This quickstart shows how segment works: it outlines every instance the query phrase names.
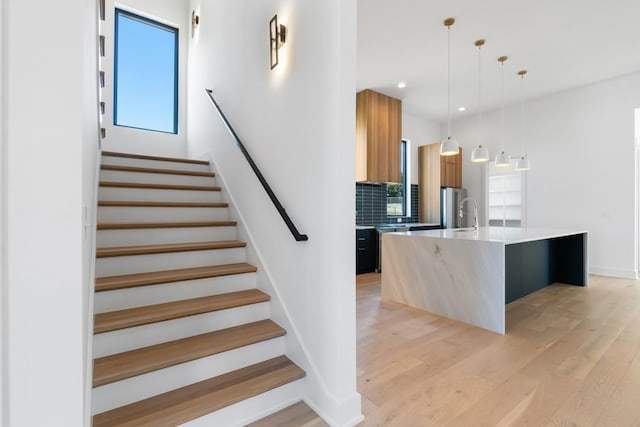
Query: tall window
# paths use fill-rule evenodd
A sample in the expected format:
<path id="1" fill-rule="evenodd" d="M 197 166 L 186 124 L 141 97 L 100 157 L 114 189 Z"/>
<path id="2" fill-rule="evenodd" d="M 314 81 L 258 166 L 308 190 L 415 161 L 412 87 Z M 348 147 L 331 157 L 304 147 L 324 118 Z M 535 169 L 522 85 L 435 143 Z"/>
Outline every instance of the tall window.
<path id="1" fill-rule="evenodd" d="M 131 13 L 117 8 L 115 14 L 114 99 L 114 125 L 171 133 L 178 133 L 178 29 Z"/>
<path id="2" fill-rule="evenodd" d="M 400 158 L 401 162 L 402 183 L 387 183 L 387 216 L 408 216 L 409 209 L 407 207 L 409 201 L 407 197 L 408 188 L 407 181 L 407 141 L 403 140 L 401 142 L 401 154 Z"/>

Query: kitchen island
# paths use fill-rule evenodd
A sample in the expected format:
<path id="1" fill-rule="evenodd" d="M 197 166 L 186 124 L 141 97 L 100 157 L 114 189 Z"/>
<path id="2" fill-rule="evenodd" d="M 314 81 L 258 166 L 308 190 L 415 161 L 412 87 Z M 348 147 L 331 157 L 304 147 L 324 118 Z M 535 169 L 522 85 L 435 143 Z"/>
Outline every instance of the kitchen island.
<path id="1" fill-rule="evenodd" d="M 383 236 L 382 283 L 382 297 L 397 302 L 503 334 L 505 333 L 505 304 L 554 283 L 588 286 L 587 231 L 522 228 L 481 227 L 477 230 L 469 229 L 452 229 L 387 233 Z"/>

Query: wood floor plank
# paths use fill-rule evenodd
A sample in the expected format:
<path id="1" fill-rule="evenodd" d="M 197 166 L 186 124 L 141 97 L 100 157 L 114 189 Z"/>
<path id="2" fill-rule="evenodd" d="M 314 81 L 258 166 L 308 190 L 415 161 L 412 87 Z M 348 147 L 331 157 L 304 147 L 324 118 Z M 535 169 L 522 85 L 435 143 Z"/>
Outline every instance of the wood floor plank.
<path id="1" fill-rule="evenodd" d="M 227 241 L 202 242 L 188 243 L 165 244 L 153 245 L 124 246 L 118 247 L 105 247 L 96 249 L 96 258 L 102 258 L 122 256 L 142 255 L 166 253 L 193 251 L 239 248 L 247 246 L 245 242 L 233 240 Z"/>
<path id="2" fill-rule="evenodd" d="M 94 359 L 94 368 L 93 387 L 97 387 L 117 381 L 205 357 L 264 341 L 285 335 L 285 330 L 271 320 L 264 320 L 208 333 L 121 353 Z"/>
<path id="3" fill-rule="evenodd" d="M 117 165 L 113 165 L 103 164 L 101 166 L 101 170 L 117 171 L 124 172 L 149 173 L 161 174 L 180 175 L 190 176 L 207 177 L 215 177 L 215 173 L 211 172 L 197 171 L 184 170 L 170 169 L 154 168 L 140 167 Z"/>
<path id="4" fill-rule="evenodd" d="M 152 305 L 96 314 L 94 318 L 94 334 L 98 334 L 131 327 L 169 320 L 205 313 L 269 301 L 271 296 L 257 289 L 252 289 L 223 294 Z"/>
<path id="5" fill-rule="evenodd" d="M 203 191 L 220 192 L 222 187 L 216 186 L 186 185 L 164 184 L 141 183 L 131 182 L 103 181 L 99 181 L 99 186 L 109 188 L 128 188 L 141 189 L 174 190 L 199 191 Z"/>
<path id="6" fill-rule="evenodd" d="M 97 230 L 114 230 L 137 229 L 175 228 L 187 228 L 210 227 L 222 227 L 237 226 L 237 221 L 199 221 L 197 222 L 160 222 L 138 223 L 97 223 Z"/>
<path id="7" fill-rule="evenodd" d="M 279 357 L 166 393 L 94 416 L 93 427 L 173 427 L 214 411 L 304 377 L 305 372 L 284 356 Z"/>
<path id="8" fill-rule="evenodd" d="M 247 263 L 236 263 L 230 264 L 161 271 L 114 276 L 96 278 L 96 292 L 108 291 L 142 286 L 176 282 L 206 278 L 248 273 L 252 273 L 257 271 L 256 267 Z"/>
<path id="9" fill-rule="evenodd" d="M 194 164 L 209 165 L 209 161 L 191 159 L 170 157 L 155 156 L 138 154 L 132 153 L 128 153 L 109 151 L 101 151 L 102 156 L 128 158 L 148 160 L 165 161 L 169 162 L 188 163 Z"/>
<path id="10" fill-rule="evenodd" d="M 249 424 L 245 427 L 329 427 L 329 425 L 320 418 L 308 405 L 303 402 L 299 402 L 260 420 Z"/>

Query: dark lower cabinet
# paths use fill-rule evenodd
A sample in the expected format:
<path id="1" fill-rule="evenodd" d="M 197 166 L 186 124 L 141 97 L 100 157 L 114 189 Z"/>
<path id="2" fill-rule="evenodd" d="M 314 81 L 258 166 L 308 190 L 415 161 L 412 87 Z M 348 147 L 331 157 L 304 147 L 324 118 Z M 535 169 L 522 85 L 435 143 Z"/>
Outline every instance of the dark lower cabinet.
<path id="1" fill-rule="evenodd" d="M 375 229 L 362 229 L 360 230 L 356 230 L 356 274 L 366 273 L 375 271 L 377 264 L 377 256 L 378 252 L 377 247 L 377 234 Z"/>
<path id="2" fill-rule="evenodd" d="M 585 271 L 585 253 L 586 243 L 584 234 L 505 245 L 505 302 L 509 303 L 554 283 L 563 283 L 584 286 L 587 279 Z"/>

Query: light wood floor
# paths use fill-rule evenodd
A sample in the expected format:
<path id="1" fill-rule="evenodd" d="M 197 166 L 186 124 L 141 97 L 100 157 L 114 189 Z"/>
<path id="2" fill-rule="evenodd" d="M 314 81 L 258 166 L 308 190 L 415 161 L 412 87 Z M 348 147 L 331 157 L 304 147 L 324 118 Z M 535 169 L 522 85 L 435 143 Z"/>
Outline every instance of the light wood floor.
<path id="1" fill-rule="evenodd" d="M 589 288 L 560 285 L 553 285 L 512 304 L 507 309 L 507 332 L 504 336 L 380 300 L 379 275 L 371 275 L 360 280 L 357 295 L 358 331 L 358 387 L 363 396 L 364 426 L 618 426 L 640 426 L 640 286 L 639 282 L 592 276 Z"/>
<path id="2" fill-rule="evenodd" d="M 380 275 L 371 273 L 357 277 L 357 320 L 358 388 L 363 400 L 364 426 L 440 427 L 445 426 L 609 426 L 613 427 L 640 426 L 640 282 L 591 276 L 589 288 L 554 284 L 507 307 L 507 332 L 504 336 L 416 310 L 380 299 Z"/>

